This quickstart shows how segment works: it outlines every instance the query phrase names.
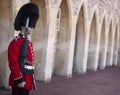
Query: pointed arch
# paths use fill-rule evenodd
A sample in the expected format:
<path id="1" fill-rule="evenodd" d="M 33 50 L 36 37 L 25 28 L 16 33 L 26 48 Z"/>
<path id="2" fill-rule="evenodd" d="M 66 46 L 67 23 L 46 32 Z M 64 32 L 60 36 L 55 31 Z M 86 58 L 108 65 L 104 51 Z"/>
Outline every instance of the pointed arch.
<path id="1" fill-rule="evenodd" d="M 78 17 L 76 29 L 75 45 L 74 52 L 74 60 L 73 67 L 73 71 L 80 73 L 82 73 L 86 72 L 86 67 L 85 60 L 84 56 L 85 58 L 85 52 L 86 52 L 85 48 L 86 44 L 86 37 L 87 33 L 86 30 L 87 32 L 86 28 L 87 30 L 86 21 L 86 8 L 84 2 L 83 3 L 81 6 L 80 11 Z"/>
<path id="2" fill-rule="evenodd" d="M 99 59 L 98 63 L 99 61 L 98 65 L 99 63 L 99 68 L 101 69 L 105 68 L 105 58 L 106 60 L 105 53 L 106 48 L 105 50 L 106 42 L 106 17 L 104 16 L 102 21 L 102 25 L 100 31 L 100 43 L 99 47 L 100 45 L 99 52 Z"/>
<path id="3" fill-rule="evenodd" d="M 67 66 L 68 58 L 69 44 L 70 39 L 69 24 L 69 20 L 70 22 L 69 17 L 69 8 L 67 2 L 67 0 L 62 0 L 60 7 L 61 11 L 60 27 L 60 31 L 57 32 L 57 40 L 56 45 L 55 60 L 54 73 L 58 75 L 66 75 L 67 73 L 67 69 L 65 69 Z"/>
<path id="4" fill-rule="evenodd" d="M 111 66 L 112 64 L 112 41 L 113 27 L 113 23 L 112 19 L 111 19 L 108 32 L 107 46 L 107 53 L 106 57 L 107 55 L 106 60 L 106 64 L 107 66 Z"/>
<path id="5" fill-rule="evenodd" d="M 98 41 L 98 12 L 96 8 L 94 12 L 95 13 L 93 13 L 90 25 L 89 41 L 88 56 L 88 61 L 87 59 L 88 63 L 87 61 L 87 67 L 89 70 L 93 70 L 96 71 L 97 69 L 97 65 L 98 65 L 97 61 L 96 57 L 97 59 L 97 47 L 98 43 L 97 45 Z"/>

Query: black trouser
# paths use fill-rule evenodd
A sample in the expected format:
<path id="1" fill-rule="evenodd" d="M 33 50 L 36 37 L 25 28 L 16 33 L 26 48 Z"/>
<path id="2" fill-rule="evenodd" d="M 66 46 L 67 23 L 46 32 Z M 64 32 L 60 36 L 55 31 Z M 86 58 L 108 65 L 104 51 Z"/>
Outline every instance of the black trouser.
<path id="1" fill-rule="evenodd" d="M 29 95 L 29 92 L 31 91 L 21 88 L 16 88 L 12 87 L 12 95 Z"/>

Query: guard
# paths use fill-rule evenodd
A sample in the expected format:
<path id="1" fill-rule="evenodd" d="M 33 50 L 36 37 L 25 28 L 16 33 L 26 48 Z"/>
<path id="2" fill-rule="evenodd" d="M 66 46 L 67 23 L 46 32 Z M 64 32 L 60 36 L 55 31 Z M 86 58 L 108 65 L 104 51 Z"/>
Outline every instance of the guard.
<path id="1" fill-rule="evenodd" d="M 34 3 L 28 3 L 24 5 L 23 5 L 18 12 L 18 13 L 15 19 L 14 26 L 14 27 L 16 31 L 20 31 L 19 35 L 12 40 L 9 45 L 8 50 L 8 59 L 10 71 L 11 71 L 9 79 L 9 85 L 11 86 L 12 90 L 12 95 L 29 95 L 30 90 L 32 90 L 36 88 L 35 84 L 34 73 L 34 53 L 32 43 L 30 39 L 31 35 L 32 32 L 35 27 L 37 22 L 39 18 L 39 10 L 38 6 Z"/>

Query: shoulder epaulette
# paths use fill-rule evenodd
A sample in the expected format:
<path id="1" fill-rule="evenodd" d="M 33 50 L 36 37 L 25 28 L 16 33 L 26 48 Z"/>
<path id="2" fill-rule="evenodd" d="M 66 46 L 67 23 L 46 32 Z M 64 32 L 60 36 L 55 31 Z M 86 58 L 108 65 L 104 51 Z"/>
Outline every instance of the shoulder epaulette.
<path id="1" fill-rule="evenodd" d="M 18 36 L 16 36 L 12 39 L 15 40 L 16 40 L 20 37 Z"/>

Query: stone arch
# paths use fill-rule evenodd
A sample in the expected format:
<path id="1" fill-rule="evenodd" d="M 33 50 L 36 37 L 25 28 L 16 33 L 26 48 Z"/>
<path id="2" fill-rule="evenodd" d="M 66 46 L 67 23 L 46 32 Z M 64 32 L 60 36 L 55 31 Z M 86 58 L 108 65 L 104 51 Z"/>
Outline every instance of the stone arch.
<path id="1" fill-rule="evenodd" d="M 74 60 L 73 67 L 73 71 L 80 73 L 84 72 L 85 70 L 83 69 L 87 69 L 84 67 L 85 62 L 84 64 L 85 50 L 86 46 L 85 48 L 86 38 L 86 20 L 85 16 L 86 18 L 85 8 L 84 4 L 83 4 L 80 9 L 79 16 L 78 14 L 78 19 L 76 29 L 75 45 L 74 54 Z"/>
<path id="2" fill-rule="evenodd" d="M 119 36 L 118 31 L 118 26 L 116 24 L 115 31 L 114 42 L 113 55 L 113 65 L 117 65 L 117 61 L 118 51 L 118 34 Z"/>
<path id="3" fill-rule="evenodd" d="M 97 68 L 97 64 L 96 60 L 97 56 L 97 50 L 98 36 L 98 20 L 97 16 L 98 18 L 97 10 L 96 10 L 93 15 L 92 18 L 90 26 L 89 40 L 88 54 L 88 58 L 87 62 L 88 60 L 87 65 L 88 70 L 94 70 L 94 72 Z"/>
<path id="4" fill-rule="evenodd" d="M 65 75 L 67 72 L 65 68 L 67 67 L 68 59 L 67 61 L 68 57 L 69 45 L 70 38 L 69 25 L 69 15 L 67 0 L 62 0 L 60 7 L 61 11 L 60 27 L 60 31 L 57 32 L 57 40 L 56 45 L 55 60 L 54 73 L 58 75 Z"/>
<path id="5" fill-rule="evenodd" d="M 46 23 L 46 10 L 45 5 L 46 7 L 45 2 L 45 0 L 32 0 L 30 1 L 36 3 L 39 7 L 40 12 L 40 16 L 35 29 L 33 34 L 32 35 L 32 39 L 35 52 L 35 68 L 36 66 L 35 71 L 35 76 L 37 80 L 39 80 L 43 79 L 44 75 L 43 73 L 42 75 L 43 71 L 44 67 L 43 67 L 45 63 L 46 58 L 45 60 L 45 58 L 47 43 L 48 34 L 46 30 L 45 32 L 46 26 L 47 28 Z"/>
<path id="6" fill-rule="evenodd" d="M 105 15 L 102 22 L 102 25 L 100 31 L 100 43 L 99 47 L 100 45 L 99 52 L 99 62 L 98 60 L 99 64 L 98 62 L 99 65 L 98 65 L 100 69 L 106 68 L 105 67 L 105 54 L 106 48 L 105 50 L 106 38 L 106 20 Z"/>
<path id="7" fill-rule="evenodd" d="M 12 4 L 11 0 L 4 1 L 6 0 L 1 0 L 0 3 L 0 76 L 1 74 L 0 79 L 0 85 L 7 87 L 8 87 L 8 82 L 9 72 L 8 65 L 7 56 L 7 52 L 9 41 L 13 38 L 9 37 L 13 34 L 13 30 L 12 29 L 14 28 L 11 28 L 11 22 L 12 18 L 11 20 L 12 15 L 11 14 L 12 8 Z"/>
<path id="8" fill-rule="evenodd" d="M 106 60 L 106 64 L 107 66 L 111 66 L 112 64 L 112 34 L 113 30 L 112 26 L 113 28 L 112 24 L 113 26 L 112 20 L 111 20 L 108 32 L 108 38 L 107 49 L 107 53 L 106 57 L 107 55 Z"/>

